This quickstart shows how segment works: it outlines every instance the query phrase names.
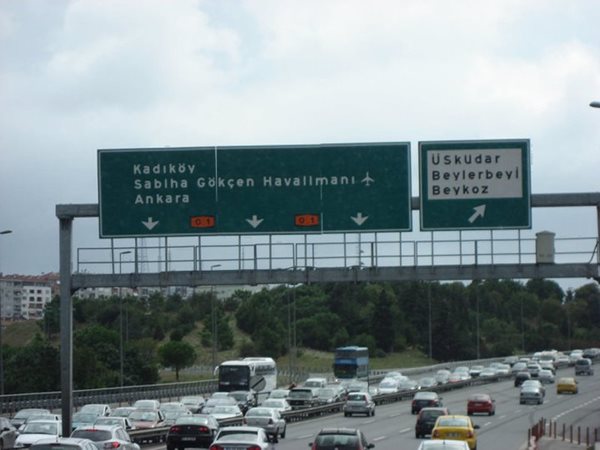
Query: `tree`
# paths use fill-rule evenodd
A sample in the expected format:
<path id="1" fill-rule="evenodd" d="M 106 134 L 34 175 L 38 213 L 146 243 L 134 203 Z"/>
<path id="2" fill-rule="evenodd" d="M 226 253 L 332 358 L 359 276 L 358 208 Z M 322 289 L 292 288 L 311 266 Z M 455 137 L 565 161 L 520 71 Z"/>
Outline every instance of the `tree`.
<path id="1" fill-rule="evenodd" d="M 163 367 L 170 367 L 175 370 L 176 380 L 179 381 L 179 371 L 183 368 L 191 366 L 196 361 L 196 353 L 193 347 L 188 343 L 184 341 L 170 341 L 159 348 L 158 353 L 160 362 Z"/>

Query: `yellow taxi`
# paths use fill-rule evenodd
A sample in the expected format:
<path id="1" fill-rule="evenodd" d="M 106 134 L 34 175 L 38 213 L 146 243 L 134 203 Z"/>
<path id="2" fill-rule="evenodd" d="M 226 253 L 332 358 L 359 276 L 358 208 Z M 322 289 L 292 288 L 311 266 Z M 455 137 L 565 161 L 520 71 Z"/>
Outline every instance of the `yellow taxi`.
<path id="1" fill-rule="evenodd" d="M 474 425 L 470 417 L 463 415 L 446 415 L 438 417 L 431 434 L 431 439 L 457 440 L 466 441 L 470 449 L 471 450 L 475 450 L 477 447 L 477 435 L 475 430 L 479 429 L 479 425 Z"/>
<path id="2" fill-rule="evenodd" d="M 577 381 L 572 377 L 562 377 L 557 381 L 556 386 L 556 390 L 557 394 L 568 393 L 577 394 L 578 390 Z"/>

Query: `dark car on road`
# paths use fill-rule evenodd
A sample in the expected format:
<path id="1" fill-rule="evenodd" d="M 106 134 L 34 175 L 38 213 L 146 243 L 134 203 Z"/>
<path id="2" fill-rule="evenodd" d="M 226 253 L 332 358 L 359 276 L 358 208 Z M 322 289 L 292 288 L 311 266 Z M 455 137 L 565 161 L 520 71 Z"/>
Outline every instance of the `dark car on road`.
<path id="1" fill-rule="evenodd" d="M 293 388 L 290 392 L 288 399 L 288 402 L 293 409 L 298 409 L 312 407 L 317 404 L 317 398 L 315 392 L 312 388 Z"/>
<path id="2" fill-rule="evenodd" d="M 426 436 L 426 435 L 430 435 L 433 428 L 438 417 L 444 415 L 448 415 L 450 413 L 447 407 L 425 407 L 419 411 L 415 425 L 415 438 L 422 438 Z"/>
<path id="3" fill-rule="evenodd" d="M 183 449 L 188 448 L 208 448 L 214 440 L 220 428 L 218 421 L 212 415 L 189 415 L 177 418 L 174 424 L 169 428 L 166 437 L 166 446 L 167 450 Z"/>
<path id="4" fill-rule="evenodd" d="M 524 381 L 529 380 L 532 378 L 530 373 L 526 371 L 522 371 L 516 373 L 514 381 L 514 387 L 518 387 L 522 385 Z"/>
<path id="5" fill-rule="evenodd" d="M 415 394 L 411 403 L 411 414 L 417 414 L 423 407 L 438 407 L 443 406 L 442 402 L 442 398 L 435 392 L 431 391 L 420 391 Z"/>

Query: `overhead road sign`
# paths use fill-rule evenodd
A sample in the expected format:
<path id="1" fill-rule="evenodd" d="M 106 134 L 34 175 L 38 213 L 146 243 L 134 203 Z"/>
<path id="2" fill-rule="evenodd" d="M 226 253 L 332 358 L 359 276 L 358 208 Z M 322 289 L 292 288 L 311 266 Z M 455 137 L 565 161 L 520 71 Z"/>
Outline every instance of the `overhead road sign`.
<path id="1" fill-rule="evenodd" d="M 529 139 L 514 140 L 452 141 L 419 142 L 420 199 L 421 230 L 503 229 L 531 228 L 530 147 Z"/>
<path id="2" fill-rule="evenodd" d="M 304 233 L 403 231 L 411 229 L 410 143 L 356 143 L 285 146 L 205 147 L 156 149 L 114 149 L 98 150 L 98 169 L 100 237 L 176 236 L 181 235 Z"/>

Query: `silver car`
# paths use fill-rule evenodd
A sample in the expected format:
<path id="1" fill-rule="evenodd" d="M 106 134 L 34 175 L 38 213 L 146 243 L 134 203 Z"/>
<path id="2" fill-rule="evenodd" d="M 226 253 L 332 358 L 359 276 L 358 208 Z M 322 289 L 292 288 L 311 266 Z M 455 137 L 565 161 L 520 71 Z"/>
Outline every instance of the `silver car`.
<path id="1" fill-rule="evenodd" d="M 130 437 L 123 427 L 114 425 L 93 425 L 95 426 L 77 428 L 72 432 L 71 437 L 75 438 L 88 439 L 94 443 L 98 450 L 102 450 L 112 448 L 117 448 L 121 450 L 140 450 L 140 446 L 136 443 L 132 441 Z"/>
<path id="2" fill-rule="evenodd" d="M 213 443 L 213 445 L 223 448 L 233 448 L 237 450 L 257 449 L 264 450 L 270 450 L 273 448 L 264 429 L 259 427 L 241 426 L 222 427 Z"/>
<path id="3" fill-rule="evenodd" d="M 37 441 L 31 445 L 30 450 L 54 450 L 58 449 L 63 450 L 97 450 L 97 448 L 91 440 L 66 437 L 59 437 L 57 438 L 45 438 Z"/>
<path id="4" fill-rule="evenodd" d="M 273 408 L 261 407 L 255 407 L 248 410 L 243 420 L 245 425 L 259 427 L 263 428 L 267 434 L 272 439 L 273 443 L 278 441 L 278 437 L 285 438 L 286 432 L 286 420 L 280 415 L 279 411 Z"/>
<path id="5" fill-rule="evenodd" d="M 354 414 L 365 414 L 368 416 L 375 416 L 375 403 L 372 398 L 370 394 L 366 392 L 353 392 L 347 395 L 347 399 L 344 405 L 343 409 L 345 417 L 351 416 Z"/>

